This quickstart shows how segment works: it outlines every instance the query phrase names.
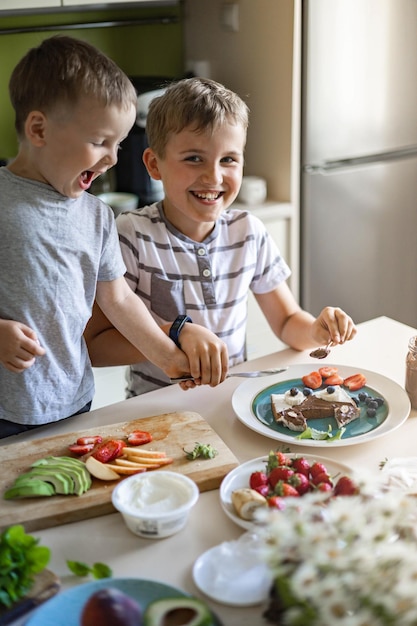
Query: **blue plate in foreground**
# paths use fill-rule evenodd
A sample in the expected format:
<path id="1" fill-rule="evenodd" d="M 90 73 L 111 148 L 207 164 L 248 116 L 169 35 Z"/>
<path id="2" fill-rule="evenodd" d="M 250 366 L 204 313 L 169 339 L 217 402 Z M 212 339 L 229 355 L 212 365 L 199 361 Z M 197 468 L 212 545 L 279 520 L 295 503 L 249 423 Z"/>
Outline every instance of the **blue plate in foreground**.
<path id="1" fill-rule="evenodd" d="M 26 622 L 25 626 L 80 626 L 82 609 L 88 599 L 93 593 L 102 588 L 111 587 L 119 589 L 136 600 L 144 610 L 151 601 L 167 597 L 188 597 L 189 595 L 176 588 L 155 581 L 131 578 L 122 579 L 112 578 L 84 584 L 63 592 L 48 601 L 33 613 L 32 617 Z M 214 615 L 213 626 L 222 626 L 222 624 Z"/>

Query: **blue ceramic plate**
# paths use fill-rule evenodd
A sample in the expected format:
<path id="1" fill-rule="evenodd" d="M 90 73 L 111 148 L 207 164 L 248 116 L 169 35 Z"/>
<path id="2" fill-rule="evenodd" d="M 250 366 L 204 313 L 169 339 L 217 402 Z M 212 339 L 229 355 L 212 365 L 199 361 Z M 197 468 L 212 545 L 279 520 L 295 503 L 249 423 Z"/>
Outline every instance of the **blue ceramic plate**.
<path id="1" fill-rule="evenodd" d="M 115 587 L 135 599 L 144 610 L 151 601 L 167 597 L 185 597 L 189 595 L 174 587 L 154 581 L 131 578 L 121 579 L 114 578 L 97 581 L 78 586 L 61 593 L 48 601 L 33 613 L 32 617 L 26 622 L 25 626 L 80 626 L 82 609 L 89 597 L 98 590 L 105 587 Z M 221 622 L 214 616 L 213 626 L 222 626 Z"/>
<path id="2" fill-rule="evenodd" d="M 240 421 L 253 430 L 278 441 L 306 446 L 325 447 L 345 446 L 365 442 L 391 432 L 406 420 L 410 411 L 410 401 L 404 389 L 390 379 L 371 371 L 339 365 L 325 364 L 330 367 L 337 367 L 340 375 L 345 378 L 359 372 L 365 375 L 368 384 L 362 389 L 371 396 L 384 398 L 384 404 L 378 408 L 376 417 L 370 418 L 366 416 L 366 406 L 360 403 L 361 417 L 347 425 L 346 429 L 341 439 L 332 441 L 327 440 L 297 439 L 298 433 L 276 423 L 272 414 L 270 398 L 271 394 L 281 394 L 293 387 L 303 388 L 302 377 L 315 369 L 313 364 L 291 366 L 285 374 L 285 380 L 282 380 L 282 375 L 271 376 L 271 384 L 265 387 L 265 379 L 252 379 L 244 382 L 235 390 L 232 400 L 233 408 Z M 318 430 L 326 431 L 330 423 L 335 434 L 337 427 L 334 418 L 308 420 L 308 425 Z M 356 397 L 359 391 L 349 394 Z"/>

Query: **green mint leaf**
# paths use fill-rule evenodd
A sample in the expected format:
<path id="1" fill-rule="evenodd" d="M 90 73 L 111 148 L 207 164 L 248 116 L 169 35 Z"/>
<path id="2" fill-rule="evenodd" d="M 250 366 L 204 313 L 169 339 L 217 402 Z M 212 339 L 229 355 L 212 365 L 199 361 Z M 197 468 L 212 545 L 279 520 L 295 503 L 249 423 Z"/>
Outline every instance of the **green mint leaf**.
<path id="1" fill-rule="evenodd" d="M 82 577 L 88 576 L 91 572 L 91 568 L 86 564 L 81 562 L 71 560 L 67 560 L 66 563 L 69 569 L 73 574 L 77 576 Z"/>
<path id="2" fill-rule="evenodd" d="M 50 551 L 47 547 L 38 546 L 39 540 L 26 533 L 22 525 L 12 525 L 0 534 L 0 607 L 10 608 L 14 603 L 26 595 L 33 586 L 35 575 L 44 569 L 50 558 Z"/>
<path id="3" fill-rule="evenodd" d="M 103 563 L 97 562 L 98 563 L 94 563 L 91 569 L 91 573 L 94 578 L 97 579 L 109 578 L 112 577 L 112 571 L 110 567 Z"/>

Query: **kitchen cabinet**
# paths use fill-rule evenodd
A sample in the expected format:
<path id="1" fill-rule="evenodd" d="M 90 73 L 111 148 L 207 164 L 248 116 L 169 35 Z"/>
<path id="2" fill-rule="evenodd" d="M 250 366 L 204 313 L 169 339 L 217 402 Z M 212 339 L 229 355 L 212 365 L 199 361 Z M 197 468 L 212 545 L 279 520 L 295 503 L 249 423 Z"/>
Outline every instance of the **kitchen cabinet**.
<path id="1" fill-rule="evenodd" d="M 142 5 L 159 3 L 161 5 L 174 4 L 178 3 L 174 0 L 170 1 L 172 2 L 157 0 L 96 0 L 61 0 L 62 6 L 66 7 L 69 6 L 74 7 L 78 6 L 95 5 L 106 5 L 106 9 L 108 5 L 121 4 L 142 4 Z"/>
<path id="2" fill-rule="evenodd" d="M 54 8 L 71 7 L 84 6 L 82 7 L 90 6 L 93 8 L 110 8 L 114 5 L 128 4 L 147 5 L 153 5 L 158 4 L 162 6 L 178 4 L 178 0 L 0 0 L 0 11 L 13 11 L 29 9 L 35 12 L 37 9 Z"/>
<path id="3" fill-rule="evenodd" d="M 253 208 L 239 203 L 234 203 L 233 207 L 245 210 L 249 210 L 262 221 L 278 247 L 283 258 L 288 262 L 291 242 L 290 236 L 293 207 L 288 203 L 281 203 L 267 202 L 262 205 Z M 285 344 L 278 339 L 270 328 L 267 321 L 257 303 L 253 294 L 249 290 L 248 299 L 247 348 L 247 359 L 254 359 L 268 354 L 273 350 L 279 350 L 284 348 Z M 288 281 L 291 288 L 292 277 Z"/>
<path id="4" fill-rule="evenodd" d="M 0 0 L 0 11 L 13 10 L 26 9 L 51 8 L 61 7 L 61 0 Z"/>

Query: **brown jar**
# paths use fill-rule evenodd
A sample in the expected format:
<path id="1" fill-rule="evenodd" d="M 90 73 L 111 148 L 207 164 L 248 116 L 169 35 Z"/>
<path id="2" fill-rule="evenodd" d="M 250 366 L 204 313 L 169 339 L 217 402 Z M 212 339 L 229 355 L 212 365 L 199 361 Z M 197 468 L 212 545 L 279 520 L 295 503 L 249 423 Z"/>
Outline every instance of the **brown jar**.
<path id="1" fill-rule="evenodd" d="M 406 372 L 405 389 L 410 399 L 412 408 L 417 410 L 417 335 L 410 338 L 408 345 L 408 351 L 406 359 Z"/>

